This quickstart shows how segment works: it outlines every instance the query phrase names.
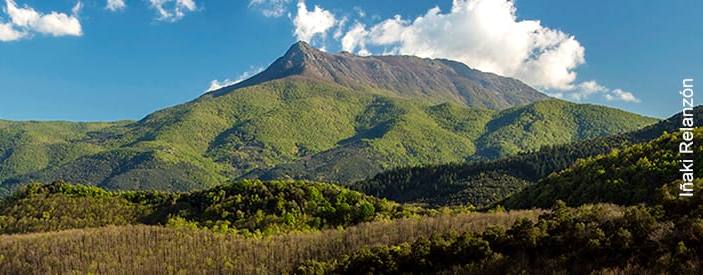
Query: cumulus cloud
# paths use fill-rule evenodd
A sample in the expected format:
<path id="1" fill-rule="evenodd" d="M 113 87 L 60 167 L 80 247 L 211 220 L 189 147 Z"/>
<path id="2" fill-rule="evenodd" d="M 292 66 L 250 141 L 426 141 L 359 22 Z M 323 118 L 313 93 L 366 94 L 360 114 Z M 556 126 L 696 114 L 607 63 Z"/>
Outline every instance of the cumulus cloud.
<path id="1" fill-rule="evenodd" d="M 117 11 L 124 10 L 126 7 L 125 1 L 123 0 L 107 0 L 106 10 L 107 9 L 111 11 Z"/>
<path id="2" fill-rule="evenodd" d="M 576 101 L 582 101 L 587 99 L 594 95 L 598 95 L 608 101 L 621 101 L 635 103 L 639 103 L 640 101 L 633 93 L 625 91 L 621 89 L 610 89 L 592 80 L 576 84 L 571 88 L 563 91 L 549 94 L 556 97 L 570 99 Z"/>
<path id="3" fill-rule="evenodd" d="M 341 38 L 344 34 L 345 36 L 344 30 L 349 20 L 350 19 L 346 16 L 341 17 L 343 18 L 337 20 L 336 26 L 337 26 L 335 31 L 333 35 L 333 38 L 337 40 Z"/>
<path id="4" fill-rule="evenodd" d="M 580 100 L 598 93 L 608 98 L 636 102 L 636 98 L 630 93 L 615 92 L 592 81 L 578 83 L 576 69 L 585 62 L 585 49 L 574 36 L 561 31 L 543 26 L 539 20 L 519 20 L 516 15 L 516 8 L 513 1 L 475 0 L 453 0 L 451 10 L 444 12 L 437 7 L 430 9 L 424 14 L 414 19 L 405 19 L 398 15 L 368 27 L 356 24 L 348 30 L 341 40 L 342 48 L 347 51 L 368 54 L 367 46 L 384 47 L 384 54 L 402 54 L 433 58 L 445 58 L 460 61 L 471 67 L 484 71 L 517 78 L 537 88 L 558 96 L 568 97 Z"/>
<path id="5" fill-rule="evenodd" d="M 342 48 L 344 51 L 353 52 L 358 48 L 357 54 L 362 55 L 369 55 L 370 53 L 366 47 L 366 41 L 363 37 L 367 36 L 368 32 L 363 24 L 357 22 L 351 28 L 344 36 L 341 41 L 342 45 Z"/>
<path id="6" fill-rule="evenodd" d="M 280 17 L 284 15 L 287 10 L 287 6 L 290 2 L 290 0 L 251 0 L 248 7 L 258 9 L 264 16 L 269 17 Z"/>
<path id="7" fill-rule="evenodd" d="M 519 78 L 537 87 L 549 89 L 571 89 L 576 77 L 575 68 L 584 63 L 584 49 L 574 37 L 558 30 L 543 27 L 539 21 L 531 20 L 517 20 L 514 3 L 510 1 L 478 0 L 454 0 L 451 11 L 444 13 L 437 7 L 430 9 L 427 13 L 412 20 L 405 20 L 399 16 L 381 22 L 371 27 L 367 36 L 361 37 L 366 43 L 390 47 L 397 53 L 436 58 L 447 58 L 463 62 L 472 67 L 482 70 Z"/>
<path id="8" fill-rule="evenodd" d="M 151 7 L 157 11 L 159 17 L 157 19 L 161 21 L 173 22 L 177 21 L 181 19 L 185 16 L 186 12 L 194 12 L 197 8 L 196 3 L 192 0 L 149 0 Z"/>
<path id="9" fill-rule="evenodd" d="M 26 34 L 15 29 L 13 27 L 10 23 L 0 23 L 0 41 L 4 42 L 18 40 L 24 37 Z"/>
<path id="10" fill-rule="evenodd" d="M 326 36 L 328 31 L 334 27 L 338 22 L 334 15 L 330 11 L 323 9 L 316 5 L 315 5 L 313 10 L 309 11 L 308 10 L 304 0 L 300 0 L 297 5 L 297 13 L 293 21 L 295 28 L 294 35 L 299 40 L 305 41 L 310 43 L 316 36 L 320 36 L 323 40 Z"/>
<path id="11" fill-rule="evenodd" d="M 633 93 L 629 92 L 619 89 L 615 89 L 610 92 L 610 93 L 605 95 L 606 99 L 610 101 L 615 100 L 621 100 L 621 101 L 638 103 L 641 101 L 635 97 Z"/>
<path id="12" fill-rule="evenodd" d="M 227 79 L 221 81 L 219 80 L 211 80 L 209 87 L 205 92 L 215 91 L 221 88 L 233 85 L 245 80 L 259 73 L 264 70 L 264 67 L 250 67 L 250 69 L 244 72 L 238 76 L 235 80 Z"/>
<path id="13" fill-rule="evenodd" d="M 0 41 L 11 41 L 20 39 L 31 36 L 34 32 L 54 36 L 82 36 L 82 27 L 77 15 L 81 10 L 83 5 L 79 0 L 74 6 L 70 15 L 53 11 L 47 14 L 41 13 L 26 5 L 19 7 L 14 0 L 5 0 L 5 11 L 9 17 L 10 22 L 4 23 L 0 23 Z"/>
<path id="14" fill-rule="evenodd" d="M 595 81 L 591 80 L 577 84 L 574 88 L 569 90 L 570 93 L 568 94 L 569 98 L 577 101 L 581 101 L 595 94 L 608 92 L 610 90 L 606 87 L 601 85 Z"/>

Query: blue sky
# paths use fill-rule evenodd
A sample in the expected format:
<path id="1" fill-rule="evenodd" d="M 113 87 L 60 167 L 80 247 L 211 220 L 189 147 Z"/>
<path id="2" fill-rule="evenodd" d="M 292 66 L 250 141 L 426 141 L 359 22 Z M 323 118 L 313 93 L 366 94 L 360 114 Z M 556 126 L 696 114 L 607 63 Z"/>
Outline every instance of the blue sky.
<path id="1" fill-rule="evenodd" d="M 138 119 L 156 110 L 195 99 L 213 84 L 235 81 L 268 65 L 298 39 L 308 40 L 315 46 L 334 53 L 345 49 L 360 54 L 409 54 L 456 59 L 476 68 L 516 77 L 550 94 L 576 102 L 602 104 L 657 117 L 667 117 L 681 108 L 679 90 L 683 77 L 703 77 L 703 1 L 689 0 L 656 1 L 652 0 L 587 1 L 519 0 L 513 4 L 497 0 L 413 1 L 381 0 L 352 1 L 242 0 L 235 1 L 193 0 L 55 0 L 0 0 L 0 119 L 25 120 L 69 120 L 82 121 Z"/>

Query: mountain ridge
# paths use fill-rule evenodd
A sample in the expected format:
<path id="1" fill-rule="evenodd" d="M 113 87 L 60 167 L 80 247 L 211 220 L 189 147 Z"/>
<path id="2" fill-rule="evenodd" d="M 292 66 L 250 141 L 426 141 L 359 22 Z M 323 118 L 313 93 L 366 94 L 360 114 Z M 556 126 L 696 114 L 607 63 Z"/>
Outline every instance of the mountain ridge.
<path id="1" fill-rule="evenodd" d="M 522 105 L 550 98 L 518 80 L 472 69 L 462 63 L 444 59 L 430 59 L 411 56 L 358 56 L 347 53 L 329 54 L 314 48 L 305 42 L 300 41 L 295 44 L 281 57 L 274 62 L 265 70 L 242 82 L 207 93 L 205 97 L 219 97 L 231 91 L 273 80 L 290 77 L 300 77 L 326 81 L 355 89 L 379 89 L 379 93 L 406 98 L 413 97 L 425 98 L 436 103 L 447 101 L 454 102 L 468 106 L 496 109 L 502 109 L 518 105 Z"/>

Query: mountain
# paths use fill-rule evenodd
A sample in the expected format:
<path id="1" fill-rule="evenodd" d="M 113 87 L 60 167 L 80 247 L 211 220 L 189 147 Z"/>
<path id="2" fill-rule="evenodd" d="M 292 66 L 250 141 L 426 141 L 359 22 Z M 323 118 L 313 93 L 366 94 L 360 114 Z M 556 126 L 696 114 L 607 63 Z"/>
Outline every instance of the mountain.
<path id="1" fill-rule="evenodd" d="M 32 181 L 51 182 L 57 180 L 96 185 L 109 189 L 152 189 L 170 191 L 186 191 L 204 189 L 238 178 L 295 178 L 349 183 L 369 177 L 391 168 L 459 162 L 476 158 L 496 158 L 538 148 L 544 145 L 558 144 L 638 129 L 657 120 L 614 109 L 591 105 L 580 105 L 546 97 L 516 80 L 476 71 L 455 62 L 403 56 L 389 57 L 359 57 L 346 54 L 328 54 L 314 49 L 303 43 L 297 43 L 265 71 L 239 84 L 206 94 L 192 101 L 155 112 L 138 121 L 95 124 L 20 122 L 3 122 L 0 126 L 0 194 Z"/>
<path id="2" fill-rule="evenodd" d="M 204 97 L 215 97 L 224 95 L 239 88 L 251 86 L 273 80 L 294 77 L 327 82 L 358 90 L 371 91 L 380 95 L 403 98 L 422 99 L 433 103 L 452 102 L 467 106 L 491 109 L 503 109 L 514 106 L 523 105 L 548 98 L 548 97 L 518 80 L 472 69 L 460 62 L 440 59 L 425 59 L 412 56 L 356 56 L 345 52 L 338 54 L 329 54 L 316 49 L 302 41 L 293 45 L 287 52 L 264 71 L 240 83 L 208 93 Z"/>
<path id="3" fill-rule="evenodd" d="M 679 113 L 667 119 L 641 129 L 625 133 L 573 142 L 565 144 L 546 146 L 537 151 L 525 152 L 495 160 L 472 161 L 464 163 L 399 168 L 380 173 L 373 177 L 353 184 L 353 188 L 368 194 L 401 202 L 416 203 L 426 203 L 434 205 L 470 204 L 481 207 L 496 203 L 528 186 L 533 185 L 543 178 L 567 168 L 574 164 L 577 160 L 610 153 L 612 150 L 635 144 L 649 142 L 658 138 L 664 133 L 678 131 L 683 114 Z M 699 106 L 694 109 L 695 120 L 703 120 L 703 106 Z"/>

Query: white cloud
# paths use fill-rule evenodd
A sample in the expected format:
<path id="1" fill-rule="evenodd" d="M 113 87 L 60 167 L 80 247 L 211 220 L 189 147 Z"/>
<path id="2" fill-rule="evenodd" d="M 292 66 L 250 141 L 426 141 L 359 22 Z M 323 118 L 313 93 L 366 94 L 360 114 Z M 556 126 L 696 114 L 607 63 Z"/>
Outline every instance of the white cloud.
<path id="1" fill-rule="evenodd" d="M 13 26 L 9 23 L 0 23 L 0 41 L 5 42 L 18 40 L 24 37 L 27 34 L 13 28 Z"/>
<path id="2" fill-rule="evenodd" d="M 106 8 L 111 11 L 117 11 L 124 10 L 126 7 L 125 1 L 123 0 L 107 0 L 107 3 Z"/>
<path id="3" fill-rule="evenodd" d="M 366 14 L 365 10 L 358 6 L 354 6 L 356 7 L 353 7 L 353 9 L 359 17 L 363 17 L 362 18 L 366 16 Z"/>
<path id="4" fill-rule="evenodd" d="M 78 1 L 74 6 L 71 11 L 72 11 L 72 15 L 77 17 L 80 12 L 83 8 L 83 5 L 81 1 Z"/>
<path id="5" fill-rule="evenodd" d="M 295 27 L 295 31 L 294 33 L 297 39 L 302 41 L 311 42 L 313 38 L 319 35 L 324 39 L 328 31 L 336 25 L 338 21 L 332 13 L 319 7 L 320 6 L 315 5 L 313 10 L 308 11 L 304 0 L 300 0 L 297 5 L 297 14 L 293 21 Z"/>
<path id="6" fill-rule="evenodd" d="M 353 25 L 341 39 L 342 48 L 347 51 L 361 53 L 368 53 L 367 46 L 383 47 L 383 54 L 402 54 L 433 58 L 445 58 L 459 61 L 480 70 L 517 78 L 539 89 L 556 96 L 581 100 L 595 94 L 600 94 L 610 100 L 638 101 L 633 94 L 616 89 L 611 90 L 593 81 L 578 83 L 576 69 L 585 62 L 585 49 L 574 36 L 555 29 L 544 27 L 539 20 L 519 20 L 516 15 L 516 8 L 513 1 L 479 0 L 453 0 L 451 11 L 443 12 L 437 7 L 430 9 L 423 15 L 411 20 L 405 19 L 398 15 L 380 22 L 367 28 L 360 24 Z"/>
<path id="7" fill-rule="evenodd" d="M 19 8 L 14 0 L 5 0 L 6 6 L 5 10 L 10 19 L 9 23 L 0 24 L 0 40 L 5 41 L 9 41 L 16 40 L 30 36 L 33 33 L 39 33 L 54 36 L 82 36 L 82 27 L 77 15 L 81 10 L 83 5 L 79 0 L 74 6 L 70 15 L 53 11 L 47 14 L 41 13 L 26 5 Z"/>
<path id="8" fill-rule="evenodd" d="M 480 0 L 454 0 L 451 11 L 444 13 L 437 7 L 430 9 L 427 13 L 412 20 L 406 20 L 398 16 L 388 19 L 370 27 L 368 35 L 358 38 L 370 44 L 394 48 L 391 52 L 435 58 L 446 58 L 461 61 L 474 68 L 481 70 L 519 78 L 539 88 L 550 89 L 571 89 L 576 76 L 575 68 L 584 63 L 584 49 L 574 37 L 560 31 L 543 27 L 539 21 L 531 20 L 517 20 L 514 3 L 510 1 Z M 357 41 L 358 46 L 364 44 Z"/>
<path id="9" fill-rule="evenodd" d="M 357 22 L 344 36 L 341 41 L 342 45 L 342 49 L 345 51 L 351 52 L 353 53 L 358 47 L 359 51 L 356 54 L 363 55 L 369 55 L 370 53 L 366 47 L 366 41 L 363 37 L 367 36 L 368 32 L 363 24 Z"/>
<path id="10" fill-rule="evenodd" d="M 342 18 L 337 20 L 336 29 L 333 35 L 333 38 L 337 40 L 341 38 L 345 33 L 344 34 L 344 29 L 349 19 L 347 16 L 343 16 Z"/>
<path id="11" fill-rule="evenodd" d="M 151 7 L 155 9 L 159 15 L 158 20 L 163 21 L 174 22 L 179 20 L 184 17 L 186 12 L 192 12 L 196 10 L 197 6 L 194 0 L 149 0 Z"/>
<path id="12" fill-rule="evenodd" d="M 262 14 L 267 17 L 279 17 L 284 15 L 287 10 L 287 6 L 290 2 L 290 0 L 252 0 L 248 3 L 250 8 L 255 8 L 261 11 Z"/>
<path id="13" fill-rule="evenodd" d="M 606 99 L 610 101 L 615 100 L 621 100 L 621 101 L 638 103 L 641 101 L 635 97 L 631 92 L 629 92 L 619 89 L 615 89 L 610 92 L 610 93 L 605 95 Z"/>
<path id="14" fill-rule="evenodd" d="M 226 79 L 222 81 L 216 80 L 211 80 L 209 87 L 205 92 L 210 92 L 218 89 L 236 84 L 249 78 L 259 73 L 264 70 L 264 67 L 250 67 L 250 69 L 246 71 L 241 74 L 234 80 Z"/>
<path id="15" fill-rule="evenodd" d="M 577 101 L 581 101 L 589 97 L 594 94 L 599 93 L 604 93 L 609 91 L 609 89 L 601 85 L 595 81 L 591 81 L 583 82 L 575 85 L 573 89 L 570 89 L 569 98 Z"/>
<path id="16" fill-rule="evenodd" d="M 550 94 L 550 95 L 562 98 L 567 98 L 576 101 L 582 101 L 594 95 L 599 95 L 609 101 L 613 101 L 617 100 L 619 101 L 639 103 L 640 102 L 633 93 L 625 91 L 621 89 L 610 89 L 592 80 L 590 81 L 582 82 L 575 85 L 571 88 L 555 94 Z"/>

